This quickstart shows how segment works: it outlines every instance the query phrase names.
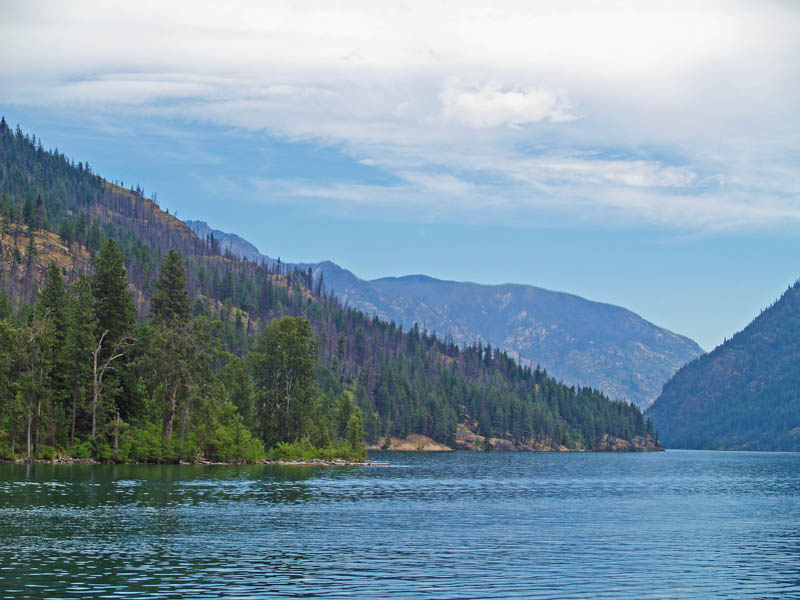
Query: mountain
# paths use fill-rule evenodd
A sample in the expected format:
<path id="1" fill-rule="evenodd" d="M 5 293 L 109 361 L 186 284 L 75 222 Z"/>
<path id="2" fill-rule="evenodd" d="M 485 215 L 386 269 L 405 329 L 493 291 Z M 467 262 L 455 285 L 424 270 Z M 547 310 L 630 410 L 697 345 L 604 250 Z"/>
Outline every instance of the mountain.
<path id="1" fill-rule="evenodd" d="M 773 305 L 766 309 L 745 328 L 711 352 L 693 361 L 680 370 L 664 385 L 663 392 L 647 412 L 660 430 L 661 438 L 670 448 L 686 448 L 800 451 L 800 283 L 795 283 Z"/>
<path id="2" fill-rule="evenodd" d="M 239 257 L 258 263 L 265 261 L 269 264 L 275 261 L 261 254 L 258 249 L 251 243 L 237 235 L 223 232 L 219 230 L 213 229 L 204 221 L 194 220 L 186 220 L 185 222 L 201 240 L 209 240 L 211 235 L 219 244 L 222 253 L 229 252 Z"/>
<path id="3" fill-rule="evenodd" d="M 523 361 L 540 365 L 569 384 L 580 384 L 598 388 L 611 397 L 628 399 L 646 407 L 656 397 L 663 383 L 680 367 L 702 353 L 702 349 L 693 341 L 652 324 L 629 310 L 613 305 L 590 301 L 574 295 L 520 284 L 484 285 L 467 282 L 444 281 L 420 275 L 378 279 L 370 282 L 358 281 L 323 263 L 318 269 L 324 274 L 326 283 L 344 300 L 368 312 L 373 311 L 383 318 L 393 319 L 407 327 L 416 322 L 464 345 L 476 338 L 512 353 Z"/>
<path id="4" fill-rule="evenodd" d="M 214 431 L 233 432 L 241 421 L 256 436 L 275 426 L 275 411 L 289 412 L 289 400 L 284 405 L 260 402 L 258 357 L 275 351 L 262 337 L 277 320 L 292 316 L 311 325 L 317 390 L 295 424 L 318 412 L 325 418 L 305 432 L 324 445 L 361 426 L 370 445 L 421 434 L 443 445 L 491 449 L 565 449 L 650 450 L 660 448 L 639 408 L 623 401 L 612 401 L 594 388 L 565 386 L 542 370 L 522 365 L 501 350 L 476 343 L 463 347 L 415 328 L 408 330 L 347 305 L 326 290 L 321 272 L 268 260 L 250 261 L 223 247 L 216 234 L 202 239 L 187 225 L 161 209 L 141 191 L 114 185 L 56 150 L 45 150 L 40 142 L 0 120 L 0 341 L 0 457 L 14 454 L 33 430 L 35 447 L 64 448 L 91 434 L 95 451 L 117 445 L 152 449 L 153 460 L 191 458 L 195 450 L 209 451 L 220 439 Z M 70 326 L 55 326 L 55 319 L 94 311 L 105 287 L 81 286 L 81 276 L 97 274 L 100 264 L 116 274 L 115 296 L 102 307 L 130 307 L 129 292 L 135 305 L 123 319 L 131 329 L 134 307 L 139 316 L 130 345 L 114 364 L 114 382 L 102 396 L 92 395 L 91 356 L 108 331 L 89 331 L 82 347 L 60 343 L 94 318 L 94 314 L 69 320 Z M 154 322 L 157 293 L 163 302 L 165 284 L 155 285 L 165 263 L 170 266 L 175 293 L 190 304 L 180 311 L 193 333 L 179 354 L 168 350 L 178 338 Z M 180 448 L 167 448 L 169 433 L 180 414 Z M 48 353 L 75 346 L 76 355 L 51 361 Z M 364 420 L 343 418 L 342 406 L 360 409 Z"/>
<path id="5" fill-rule="evenodd" d="M 408 330 L 415 324 L 444 336 L 462 346 L 478 340 L 508 352 L 525 363 L 539 365 L 569 385 L 589 385 L 613 398 L 624 398 L 646 407 L 658 396 L 663 384 L 683 365 L 702 354 L 703 350 L 693 341 L 652 324 L 629 310 L 613 305 L 590 301 L 574 295 L 519 284 L 487 285 L 466 282 L 444 281 L 421 275 L 366 281 L 333 263 L 326 262 L 294 265 L 304 270 L 311 267 L 314 277 L 323 276 L 326 287 L 342 300 L 365 313 L 398 323 Z M 200 221 L 186 221 L 202 237 L 211 234 L 221 240 L 242 240 L 230 245 L 243 257 L 246 246 L 256 248 L 237 236 L 208 228 Z M 256 260 L 274 262 L 272 258 L 259 254 Z"/>

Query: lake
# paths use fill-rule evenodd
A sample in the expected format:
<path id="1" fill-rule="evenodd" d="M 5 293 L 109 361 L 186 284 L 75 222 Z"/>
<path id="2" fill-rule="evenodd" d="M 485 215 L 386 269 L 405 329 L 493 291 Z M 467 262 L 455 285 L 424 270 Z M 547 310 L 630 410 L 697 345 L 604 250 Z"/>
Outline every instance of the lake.
<path id="1" fill-rule="evenodd" d="M 371 453 L 371 459 L 390 461 L 391 466 L 341 467 L 78 465 L 0 465 L 0 598 L 267 598 L 294 597 L 511 598 L 800 598 L 800 454 L 669 451 L 644 454 L 543 453 Z"/>

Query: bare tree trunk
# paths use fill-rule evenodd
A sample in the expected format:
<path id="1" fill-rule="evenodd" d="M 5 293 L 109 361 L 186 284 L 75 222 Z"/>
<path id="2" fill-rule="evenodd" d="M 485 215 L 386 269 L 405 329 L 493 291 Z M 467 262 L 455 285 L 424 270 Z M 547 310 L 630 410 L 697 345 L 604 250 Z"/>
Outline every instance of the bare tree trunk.
<path id="1" fill-rule="evenodd" d="M 38 458 L 39 450 L 39 445 L 41 422 L 41 406 L 42 402 L 41 398 L 41 394 L 37 394 L 37 406 L 35 422 L 36 423 L 34 435 L 34 457 Z"/>
<path id="2" fill-rule="evenodd" d="M 33 416 L 32 412 L 29 407 L 28 415 L 27 428 L 27 438 L 26 455 L 27 459 L 31 457 L 31 452 L 32 440 L 31 433 Z"/>
<path id="3" fill-rule="evenodd" d="M 184 412 L 181 425 L 180 432 L 180 437 L 179 442 L 181 446 L 183 446 L 185 429 L 187 423 L 189 412 L 189 406 L 190 398 L 187 394 L 187 397 L 184 403 Z"/>
<path id="4" fill-rule="evenodd" d="M 98 369 L 98 354 L 102 344 L 102 336 L 100 342 L 93 352 L 93 389 L 92 412 L 92 419 L 91 436 L 93 440 L 96 435 L 96 413 L 100 390 L 99 388 Z"/>
<path id="5" fill-rule="evenodd" d="M 167 434 L 166 438 L 167 444 L 170 444 L 174 421 L 175 412 L 177 401 L 177 391 L 174 387 L 170 394 L 170 408 L 168 416 L 167 427 Z"/>
<path id="6" fill-rule="evenodd" d="M 128 338 L 124 338 L 118 341 L 111 352 L 111 354 L 102 366 L 98 367 L 98 355 L 101 349 L 105 337 L 108 333 L 108 329 L 103 333 L 96 347 L 93 352 L 93 390 L 92 413 L 92 439 L 96 434 L 96 412 L 103 384 L 103 377 L 113 361 L 120 357 L 124 356 L 124 352 L 120 351 L 120 346 L 124 345 Z"/>
<path id="7" fill-rule="evenodd" d="M 167 435 L 169 415 L 168 411 L 164 413 L 162 421 L 162 445 L 165 445 L 167 440 Z M 164 396 L 166 404 L 168 397 L 168 391 L 169 387 L 168 382 L 164 381 Z"/>
<path id="8" fill-rule="evenodd" d="M 286 427 L 285 425 L 286 432 L 285 437 L 286 437 L 285 441 L 289 442 L 290 418 L 290 409 L 291 387 L 291 379 L 288 377 L 285 386 L 286 412 Z"/>

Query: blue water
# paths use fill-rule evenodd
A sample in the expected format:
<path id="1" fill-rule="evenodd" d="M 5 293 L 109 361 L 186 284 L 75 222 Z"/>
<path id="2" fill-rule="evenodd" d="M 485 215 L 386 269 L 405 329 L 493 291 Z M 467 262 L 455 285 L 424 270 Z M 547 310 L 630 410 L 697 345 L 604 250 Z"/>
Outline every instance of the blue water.
<path id="1" fill-rule="evenodd" d="M 650 454 L 533 453 L 374 453 L 373 459 L 392 461 L 390 467 L 246 467 L 0 465 L 0 598 L 266 598 L 295 597 L 522 598 L 800 598 L 800 454 L 670 451 Z"/>

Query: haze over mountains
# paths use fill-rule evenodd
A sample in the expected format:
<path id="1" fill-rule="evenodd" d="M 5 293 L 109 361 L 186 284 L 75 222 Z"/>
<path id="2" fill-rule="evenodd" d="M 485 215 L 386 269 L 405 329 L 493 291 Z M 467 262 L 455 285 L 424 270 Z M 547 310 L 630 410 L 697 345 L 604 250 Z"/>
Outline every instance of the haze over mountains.
<path id="1" fill-rule="evenodd" d="M 612 398 L 625 398 L 646 407 L 660 394 L 663 384 L 681 367 L 704 352 L 694 341 L 652 324 L 629 310 L 613 305 L 590 301 L 574 295 L 519 284 L 485 285 L 467 282 L 444 281 L 421 275 L 367 281 L 329 261 L 319 263 L 296 265 L 304 269 L 311 268 L 315 277 L 322 273 L 326 286 L 344 301 L 368 314 L 374 314 L 410 329 L 415 323 L 463 345 L 479 340 L 517 356 L 522 362 L 538 364 L 566 383 L 596 387 Z M 238 236 L 212 229 L 202 221 L 186 221 L 201 238 L 213 233 L 224 249 L 259 262 L 274 260 L 257 252 L 255 246 Z"/>

